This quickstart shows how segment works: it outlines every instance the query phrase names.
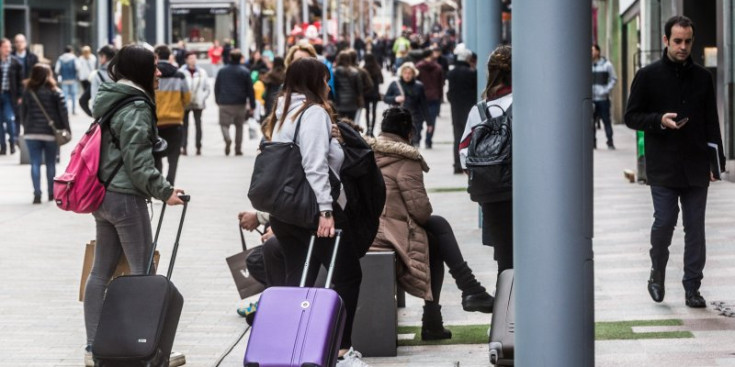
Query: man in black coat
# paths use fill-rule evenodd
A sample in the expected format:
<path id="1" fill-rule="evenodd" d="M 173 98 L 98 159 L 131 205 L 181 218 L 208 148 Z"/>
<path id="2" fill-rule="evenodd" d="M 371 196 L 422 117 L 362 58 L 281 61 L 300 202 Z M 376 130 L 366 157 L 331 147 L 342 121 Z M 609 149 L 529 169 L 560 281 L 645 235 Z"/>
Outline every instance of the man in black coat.
<path id="1" fill-rule="evenodd" d="M 451 112 L 454 135 L 454 174 L 461 174 L 462 170 L 459 158 L 459 143 L 464 132 L 466 123 L 470 110 L 474 106 L 478 99 L 477 92 L 477 71 L 471 67 L 468 61 L 472 54 L 470 50 L 463 47 L 456 51 L 457 60 L 454 64 L 454 69 L 450 70 L 447 75 L 448 87 L 447 98 L 451 106 Z"/>
<path id="2" fill-rule="evenodd" d="M 17 58 L 21 65 L 23 72 L 22 79 L 26 79 L 29 78 L 31 69 L 39 62 L 38 56 L 27 49 L 27 44 L 26 37 L 22 34 L 18 33 L 14 38 L 14 49 L 11 54 L 16 58 Z"/>
<path id="3" fill-rule="evenodd" d="M 230 54 L 229 63 L 218 72 L 215 81 L 214 87 L 215 101 L 219 107 L 219 121 L 225 143 L 225 155 L 229 156 L 232 139 L 230 135 L 230 126 L 234 125 L 236 130 L 235 141 L 235 155 L 242 156 L 243 125 L 252 114 L 256 107 L 255 102 L 253 86 L 249 70 L 241 64 L 242 54 L 239 49 L 233 49 Z M 247 108 L 249 102 L 249 111 Z"/>
<path id="4" fill-rule="evenodd" d="M 666 22 L 664 41 L 667 47 L 661 59 L 640 70 L 634 78 L 625 116 L 626 126 L 645 132 L 645 148 L 646 172 L 651 190 L 654 208 L 654 221 L 651 231 L 651 251 L 652 268 L 647 290 L 655 302 L 661 302 L 664 297 L 665 271 L 674 228 L 677 221 L 680 200 L 685 234 L 684 267 L 683 285 L 685 290 L 685 302 L 687 306 L 697 308 L 706 307 L 706 302 L 699 292 L 706 258 L 704 225 L 707 194 L 709 183 L 715 181 L 713 171 L 724 170 L 725 164 L 713 83 L 711 74 L 701 66 L 694 64 L 690 55 L 694 38 L 694 24 L 685 16 L 674 16 Z M 719 158 L 719 166 L 710 167 L 710 156 Z"/>
<path id="5" fill-rule="evenodd" d="M 15 58 L 10 55 L 11 51 L 11 41 L 6 38 L 0 39 L 0 79 L 2 82 L 0 88 L 0 156 L 7 153 L 6 147 L 5 134 L 9 134 L 10 154 L 14 154 L 15 150 L 15 145 L 18 135 L 17 126 L 15 122 L 17 114 L 17 108 L 20 102 L 22 90 L 22 68 L 20 62 Z"/>

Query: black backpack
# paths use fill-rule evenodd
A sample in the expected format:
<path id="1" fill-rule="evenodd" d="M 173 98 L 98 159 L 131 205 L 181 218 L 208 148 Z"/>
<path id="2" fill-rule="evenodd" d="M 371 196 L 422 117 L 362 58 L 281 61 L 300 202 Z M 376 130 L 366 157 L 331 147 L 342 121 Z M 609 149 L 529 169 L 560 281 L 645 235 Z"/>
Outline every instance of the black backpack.
<path id="1" fill-rule="evenodd" d="M 498 105 L 487 106 L 484 100 L 476 104 L 482 122 L 473 128 L 465 165 L 469 171 L 468 190 L 471 200 L 478 202 L 484 202 L 501 194 L 506 194 L 512 191 L 512 104 L 506 111 Z M 490 117 L 487 109 L 495 107 L 503 111 L 502 115 L 495 117 Z"/>

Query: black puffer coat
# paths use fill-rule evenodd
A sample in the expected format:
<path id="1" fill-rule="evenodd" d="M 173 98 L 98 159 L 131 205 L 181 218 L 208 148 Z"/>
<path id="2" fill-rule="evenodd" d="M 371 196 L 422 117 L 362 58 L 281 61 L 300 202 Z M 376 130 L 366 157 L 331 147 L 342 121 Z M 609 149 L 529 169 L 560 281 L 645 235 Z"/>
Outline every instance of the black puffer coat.
<path id="1" fill-rule="evenodd" d="M 339 112 L 357 111 L 361 106 L 362 100 L 363 84 L 359 72 L 356 68 L 352 67 L 339 66 L 334 71 L 336 99 L 336 107 Z"/>
<path id="2" fill-rule="evenodd" d="M 36 101 L 31 94 L 31 90 L 25 90 L 22 96 L 21 113 L 24 130 L 24 135 L 33 134 L 54 135 L 52 130 L 49 125 L 47 119 Z M 35 93 L 49 117 L 53 120 L 56 128 L 70 130 L 67 108 L 64 95 L 59 89 L 53 90 L 46 87 L 40 87 Z"/>
<path id="3" fill-rule="evenodd" d="M 395 106 L 400 104 L 396 102 L 396 97 L 404 95 L 405 99 L 401 106 L 410 110 L 414 123 L 424 122 L 429 115 L 427 101 L 423 84 L 419 81 L 415 79 L 407 83 L 401 79 L 391 82 L 383 100 L 387 103 Z"/>

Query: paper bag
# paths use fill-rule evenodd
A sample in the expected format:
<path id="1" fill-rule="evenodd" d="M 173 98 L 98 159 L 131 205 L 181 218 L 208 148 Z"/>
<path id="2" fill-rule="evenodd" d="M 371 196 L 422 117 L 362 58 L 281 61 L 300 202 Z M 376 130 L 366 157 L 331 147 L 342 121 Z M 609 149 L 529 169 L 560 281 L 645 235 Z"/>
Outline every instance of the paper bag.
<path id="1" fill-rule="evenodd" d="M 226 258 L 227 263 L 229 267 L 241 299 L 243 299 L 262 292 L 266 287 L 255 278 L 248 270 L 246 261 L 251 252 L 259 248 L 255 247 Z"/>
<path id="2" fill-rule="evenodd" d="M 96 241 L 92 240 L 86 244 L 82 273 L 79 290 L 79 302 L 83 301 L 84 297 L 87 279 L 91 270 L 94 259 L 94 256 Z M 126 275 L 130 273 L 129 265 L 123 253 L 113 275 L 113 278 L 123 275 Z M 155 265 L 153 271 L 154 274 L 155 270 L 158 266 L 160 255 L 158 251 L 155 251 L 154 260 Z"/>

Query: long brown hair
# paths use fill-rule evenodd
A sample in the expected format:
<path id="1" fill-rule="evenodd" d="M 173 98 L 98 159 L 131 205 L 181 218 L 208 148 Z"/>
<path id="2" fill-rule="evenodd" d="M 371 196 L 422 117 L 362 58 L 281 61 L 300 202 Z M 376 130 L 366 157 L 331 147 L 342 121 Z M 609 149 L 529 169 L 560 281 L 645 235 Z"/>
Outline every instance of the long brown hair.
<path id="1" fill-rule="evenodd" d="M 286 119 L 290 108 L 291 98 L 293 93 L 299 93 L 305 95 L 306 101 L 300 109 L 295 115 L 296 116 L 312 105 L 318 105 L 324 108 L 334 122 L 334 113 L 326 97 L 328 88 L 325 82 L 329 77 L 329 72 L 325 64 L 318 60 L 310 58 L 302 58 L 295 61 L 287 68 L 286 75 L 283 87 L 276 100 L 284 97 L 283 109 L 280 119 L 276 117 L 277 107 L 272 110 L 266 122 L 262 127 L 262 131 L 266 139 L 270 140 L 274 130 L 280 129 Z"/>
<path id="2" fill-rule="evenodd" d="M 57 84 L 53 77 L 53 75 L 49 66 L 41 63 L 37 63 L 31 70 L 29 78 L 24 81 L 25 87 L 31 90 L 36 91 L 40 88 L 44 86 L 52 90 L 57 90 Z"/>
<path id="3" fill-rule="evenodd" d="M 502 45 L 495 49 L 490 56 L 487 65 L 487 83 L 482 95 L 484 99 L 492 97 L 501 86 L 512 86 L 512 50 L 510 45 Z"/>

